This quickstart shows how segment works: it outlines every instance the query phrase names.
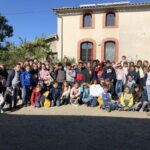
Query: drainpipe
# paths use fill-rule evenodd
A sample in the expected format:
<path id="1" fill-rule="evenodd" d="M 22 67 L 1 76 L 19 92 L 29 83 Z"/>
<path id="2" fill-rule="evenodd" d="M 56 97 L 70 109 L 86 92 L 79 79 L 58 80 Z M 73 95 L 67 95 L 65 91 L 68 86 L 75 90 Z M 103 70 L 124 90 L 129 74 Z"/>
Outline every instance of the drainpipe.
<path id="1" fill-rule="evenodd" d="M 61 61 L 63 61 L 63 16 L 61 16 Z"/>

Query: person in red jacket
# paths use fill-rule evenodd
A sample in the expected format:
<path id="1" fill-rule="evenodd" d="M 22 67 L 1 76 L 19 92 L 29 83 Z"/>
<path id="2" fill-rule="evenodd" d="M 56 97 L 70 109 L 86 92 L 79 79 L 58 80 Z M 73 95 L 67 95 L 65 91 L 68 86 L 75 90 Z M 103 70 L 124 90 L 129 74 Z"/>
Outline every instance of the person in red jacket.
<path id="1" fill-rule="evenodd" d="M 42 87 L 39 85 L 37 85 L 37 87 L 33 89 L 30 101 L 31 102 L 31 106 L 38 107 L 40 107 L 40 100 L 42 93 Z"/>

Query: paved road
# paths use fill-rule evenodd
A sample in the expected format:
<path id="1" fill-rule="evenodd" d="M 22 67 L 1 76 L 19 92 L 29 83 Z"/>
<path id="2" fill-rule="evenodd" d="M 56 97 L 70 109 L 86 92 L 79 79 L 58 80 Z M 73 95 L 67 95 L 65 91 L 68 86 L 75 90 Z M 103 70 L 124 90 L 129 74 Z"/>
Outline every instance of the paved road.
<path id="1" fill-rule="evenodd" d="M 62 106 L 64 107 L 47 109 L 45 108 L 39 109 L 35 109 L 30 107 L 26 108 L 23 108 L 12 113 L 8 113 L 4 115 L 0 115 L 0 150 L 150 150 L 150 122 L 149 118 L 146 113 L 126 112 L 114 112 L 108 113 L 104 111 L 101 111 L 97 108 L 90 108 L 83 106 L 76 107 L 70 106 Z"/>

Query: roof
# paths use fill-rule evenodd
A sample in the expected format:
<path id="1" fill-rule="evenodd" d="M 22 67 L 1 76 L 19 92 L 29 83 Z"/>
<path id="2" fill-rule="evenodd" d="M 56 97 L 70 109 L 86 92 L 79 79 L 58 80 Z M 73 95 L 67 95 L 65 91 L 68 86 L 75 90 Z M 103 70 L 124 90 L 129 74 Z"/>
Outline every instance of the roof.
<path id="1" fill-rule="evenodd" d="M 97 4 L 81 5 L 77 7 L 66 7 L 58 8 L 54 8 L 53 11 L 57 13 L 57 14 L 70 12 L 79 11 L 94 10 L 100 10 L 111 9 L 115 9 L 130 8 L 139 8 L 143 7 L 141 8 L 145 7 L 148 8 L 146 7 L 150 8 L 150 2 L 137 3 L 123 2 L 120 2 L 116 3 L 107 3 Z"/>
<path id="2" fill-rule="evenodd" d="M 46 35 L 45 40 L 49 41 L 48 40 L 52 41 L 50 40 L 57 40 L 58 39 L 58 35 L 56 34 L 52 34 L 52 35 L 47 36 Z"/>

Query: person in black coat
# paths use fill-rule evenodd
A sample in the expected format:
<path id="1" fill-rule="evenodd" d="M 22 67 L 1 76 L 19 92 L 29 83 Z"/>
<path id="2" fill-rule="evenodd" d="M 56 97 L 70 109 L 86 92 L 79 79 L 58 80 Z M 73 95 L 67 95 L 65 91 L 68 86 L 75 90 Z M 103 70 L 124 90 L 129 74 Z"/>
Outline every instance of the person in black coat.
<path id="1" fill-rule="evenodd" d="M 111 63 L 112 62 L 108 61 L 106 62 L 106 66 L 103 71 L 102 78 L 104 79 L 108 79 L 112 82 L 114 82 L 116 78 L 116 73 L 114 69 L 111 65 Z"/>

